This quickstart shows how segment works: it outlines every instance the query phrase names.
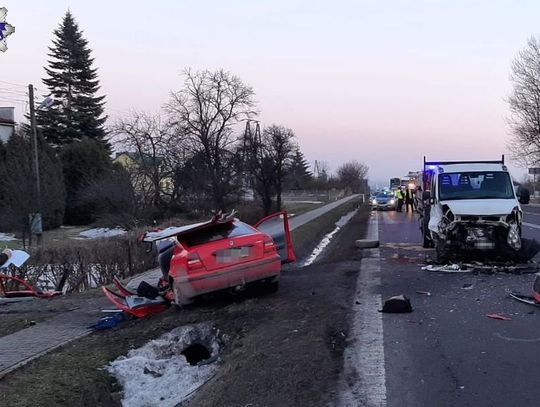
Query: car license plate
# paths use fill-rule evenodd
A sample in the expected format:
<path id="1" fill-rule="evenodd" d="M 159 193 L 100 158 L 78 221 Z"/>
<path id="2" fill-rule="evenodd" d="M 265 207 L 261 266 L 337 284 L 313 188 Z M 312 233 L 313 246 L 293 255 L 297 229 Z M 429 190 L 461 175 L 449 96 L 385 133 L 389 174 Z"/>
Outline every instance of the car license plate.
<path id="1" fill-rule="evenodd" d="M 252 254 L 252 250 L 253 250 L 252 246 L 245 246 L 241 247 L 233 248 L 222 250 L 216 251 L 215 255 L 218 263 L 229 263 L 236 262 L 242 259 L 248 258 Z"/>

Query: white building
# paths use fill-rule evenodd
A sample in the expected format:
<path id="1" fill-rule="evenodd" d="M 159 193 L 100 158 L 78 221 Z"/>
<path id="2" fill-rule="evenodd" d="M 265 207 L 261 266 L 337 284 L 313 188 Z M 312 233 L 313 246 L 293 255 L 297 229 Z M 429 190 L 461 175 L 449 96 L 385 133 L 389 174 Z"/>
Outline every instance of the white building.
<path id="1" fill-rule="evenodd" d="M 13 134 L 15 126 L 14 115 L 14 107 L 0 107 L 0 141 L 7 142 Z"/>

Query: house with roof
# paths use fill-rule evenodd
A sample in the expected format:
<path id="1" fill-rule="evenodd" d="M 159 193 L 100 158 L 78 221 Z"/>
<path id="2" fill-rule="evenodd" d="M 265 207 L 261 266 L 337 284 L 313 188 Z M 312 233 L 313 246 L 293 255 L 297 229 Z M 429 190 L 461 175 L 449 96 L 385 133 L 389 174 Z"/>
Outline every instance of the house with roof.
<path id="1" fill-rule="evenodd" d="M 15 107 L 0 107 L 0 140 L 4 143 L 10 139 L 14 133 L 15 128 L 14 111 Z"/>

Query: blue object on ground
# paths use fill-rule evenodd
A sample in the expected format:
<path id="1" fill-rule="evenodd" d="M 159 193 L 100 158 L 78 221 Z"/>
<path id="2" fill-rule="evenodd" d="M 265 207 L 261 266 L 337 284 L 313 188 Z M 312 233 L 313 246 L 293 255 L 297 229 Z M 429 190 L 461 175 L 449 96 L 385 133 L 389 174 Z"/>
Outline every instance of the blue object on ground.
<path id="1" fill-rule="evenodd" d="M 118 312 L 110 316 L 104 317 L 99 319 L 96 324 L 89 326 L 89 328 L 99 330 L 109 329 L 114 327 L 116 326 L 125 319 L 123 312 Z"/>

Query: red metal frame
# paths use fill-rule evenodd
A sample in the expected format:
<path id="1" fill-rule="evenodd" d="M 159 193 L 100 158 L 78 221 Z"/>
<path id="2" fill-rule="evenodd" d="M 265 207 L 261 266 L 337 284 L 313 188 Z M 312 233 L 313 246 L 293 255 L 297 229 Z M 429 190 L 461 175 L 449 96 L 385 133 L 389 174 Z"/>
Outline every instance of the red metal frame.
<path id="1" fill-rule="evenodd" d="M 19 277 L 0 274 L 0 294 L 7 298 L 26 297 L 49 298 L 63 294 L 59 291 L 47 291 L 43 292 L 36 289 L 29 283 L 23 279 Z M 14 281 L 20 284 L 26 288 L 26 290 L 14 290 L 10 291 L 6 289 L 6 282 L 10 280 Z"/>

